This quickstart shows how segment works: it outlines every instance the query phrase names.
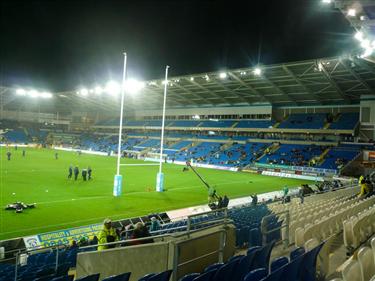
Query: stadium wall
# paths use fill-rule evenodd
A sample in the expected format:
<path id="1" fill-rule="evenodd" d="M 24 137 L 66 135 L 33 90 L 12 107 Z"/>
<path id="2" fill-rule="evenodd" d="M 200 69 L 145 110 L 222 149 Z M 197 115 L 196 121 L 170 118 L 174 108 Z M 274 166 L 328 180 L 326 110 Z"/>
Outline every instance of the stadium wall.
<path id="1" fill-rule="evenodd" d="M 182 115 L 227 115 L 262 114 L 272 114 L 272 106 L 258 105 L 260 106 L 253 106 L 231 107 L 206 107 L 190 108 L 186 108 L 166 109 L 166 115 L 177 115 L 175 116 Z M 161 109 L 154 110 L 142 110 L 134 111 L 135 117 L 139 119 L 145 116 L 161 116 Z"/>
<path id="2" fill-rule="evenodd" d="M 224 262 L 235 253 L 235 243 L 236 235 L 234 225 L 228 225 L 227 227 L 219 226 L 195 232 L 189 235 L 171 236 L 167 241 L 148 244 L 111 249 L 103 251 L 87 252 L 78 253 L 76 272 L 78 278 L 91 274 L 100 273 L 101 279 L 112 275 L 119 274 L 125 272 L 132 272 L 130 281 L 135 281 L 150 272 L 159 272 L 171 269 L 177 269 L 177 275 L 172 280 L 176 280 L 187 273 L 192 272 L 201 272 L 205 267 L 218 261 L 221 250 L 223 255 Z"/>

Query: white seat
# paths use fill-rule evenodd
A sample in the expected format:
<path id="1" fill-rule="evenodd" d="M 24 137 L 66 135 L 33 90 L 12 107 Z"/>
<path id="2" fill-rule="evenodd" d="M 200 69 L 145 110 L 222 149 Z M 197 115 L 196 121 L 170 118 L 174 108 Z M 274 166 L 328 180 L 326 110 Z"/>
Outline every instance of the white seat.
<path id="1" fill-rule="evenodd" d="M 313 238 L 311 239 L 309 239 L 304 245 L 305 251 L 307 252 L 315 248 L 319 245 L 319 241 L 317 239 Z"/>
<path id="2" fill-rule="evenodd" d="M 370 278 L 375 274 L 375 266 L 374 259 L 372 251 L 369 247 L 363 247 L 359 250 L 358 255 L 358 261 L 360 265 L 362 280 L 366 281 L 371 279 Z"/>
<path id="3" fill-rule="evenodd" d="M 371 239 L 371 246 L 373 254 L 374 261 L 375 259 L 375 237 Z"/>
<path id="4" fill-rule="evenodd" d="M 355 260 L 351 260 L 351 261 L 347 263 L 345 267 L 342 271 L 342 276 L 344 281 L 363 281 L 362 279 L 360 267 L 359 263 Z"/>

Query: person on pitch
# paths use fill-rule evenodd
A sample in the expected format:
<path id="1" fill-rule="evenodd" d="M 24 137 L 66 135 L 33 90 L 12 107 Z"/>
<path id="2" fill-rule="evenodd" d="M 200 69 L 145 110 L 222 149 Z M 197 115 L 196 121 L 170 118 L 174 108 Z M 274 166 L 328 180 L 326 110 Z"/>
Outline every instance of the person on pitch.
<path id="1" fill-rule="evenodd" d="M 83 181 L 86 181 L 87 179 L 87 169 L 82 169 L 82 175 Z"/>
<path id="2" fill-rule="evenodd" d="M 23 149 L 22 154 L 22 155 L 24 158 L 26 153 L 25 149 Z"/>
<path id="3" fill-rule="evenodd" d="M 7 160 L 10 161 L 11 159 L 11 153 L 9 150 L 6 154 L 7 156 Z"/>
<path id="4" fill-rule="evenodd" d="M 87 170 L 88 180 L 91 180 L 92 170 L 90 166 L 89 165 Z"/>
<path id="5" fill-rule="evenodd" d="M 55 156 L 56 161 L 58 158 L 58 153 L 56 151 Z"/>
<path id="6" fill-rule="evenodd" d="M 71 166 L 70 164 L 68 171 L 68 179 L 71 179 L 72 178 L 73 170 L 72 164 Z"/>
<path id="7" fill-rule="evenodd" d="M 78 180 L 79 170 L 78 166 L 75 166 L 74 171 L 74 180 L 77 180 L 77 178 Z"/>

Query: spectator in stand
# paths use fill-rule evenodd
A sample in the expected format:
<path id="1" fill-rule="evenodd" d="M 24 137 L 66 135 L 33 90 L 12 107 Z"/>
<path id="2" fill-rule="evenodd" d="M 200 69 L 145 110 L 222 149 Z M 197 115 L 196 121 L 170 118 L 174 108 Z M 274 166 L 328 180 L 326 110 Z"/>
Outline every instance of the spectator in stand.
<path id="1" fill-rule="evenodd" d="M 151 232 L 160 230 L 160 222 L 155 218 L 157 217 L 152 217 L 151 219 L 151 223 L 150 230 Z"/>
<path id="2" fill-rule="evenodd" d="M 251 204 L 252 206 L 256 206 L 258 202 L 258 199 L 257 194 L 254 194 L 249 196 L 252 198 L 252 203 Z"/>
<path id="3" fill-rule="evenodd" d="M 139 222 L 135 225 L 135 226 L 131 239 L 137 239 L 142 238 L 149 237 L 151 236 L 147 228 L 143 223 Z M 132 245 L 137 245 L 141 244 L 152 243 L 153 241 L 153 239 L 148 239 L 146 240 L 136 241 L 132 241 Z"/>
<path id="4" fill-rule="evenodd" d="M 118 239 L 118 237 L 114 228 L 112 225 L 112 223 L 111 219 L 107 218 L 108 219 L 105 219 L 103 224 L 104 224 L 102 229 L 99 233 L 98 238 L 98 244 L 99 244 L 98 248 L 99 252 L 100 250 L 104 250 L 109 248 L 113 248 L 115 246 L 100 245 L 103 244 L 104 244 L 117 241 Z"/>
<path id="5" fill-rule="evenodd" d="M 223 208 L 227 208 L 229 204 L 229 199 L 226 194 L 225 196 L 224 194 L 223 201 Z"/>

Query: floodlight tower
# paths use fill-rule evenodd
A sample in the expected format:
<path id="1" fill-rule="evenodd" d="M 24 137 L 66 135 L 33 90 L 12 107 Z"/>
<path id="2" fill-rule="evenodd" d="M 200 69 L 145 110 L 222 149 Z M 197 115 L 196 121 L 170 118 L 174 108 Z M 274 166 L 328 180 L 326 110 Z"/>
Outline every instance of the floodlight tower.
<path id="1" fill-rule="evenodd" d="M 117 197 L 121 195 L 122 191 L 122 175 L 120 175 L 120 168 L 121 150 L 122 138 L 123 116 L 124 105 L 125 89 L 126 80 L 127 54 L 123 53 L 124 57 L 123 76 L 122 80 L 121 95 L 121 107 L 120 111 L 119 132 L 118 144 L 117 161 L 117 171 L 115 177 L 114 175 L 114 180 L 113 195 Z"/>
<path id="2" fill-rule="evenodd" d="M 163 192 L 164 188 L 164 175 L 162 172 L 163 155 L 164 141 L 165 118 L 166 104 L 166 100 L 168 81 L 168 72 L 169 66 L 166 66 L 165 75 L 164 88 L 163 107 L 162 118 L 161 139 L 160 155 L 159 162 L 159 171 L 157 175 L 156 184 L 156 191 L 159 192 Z"/>

